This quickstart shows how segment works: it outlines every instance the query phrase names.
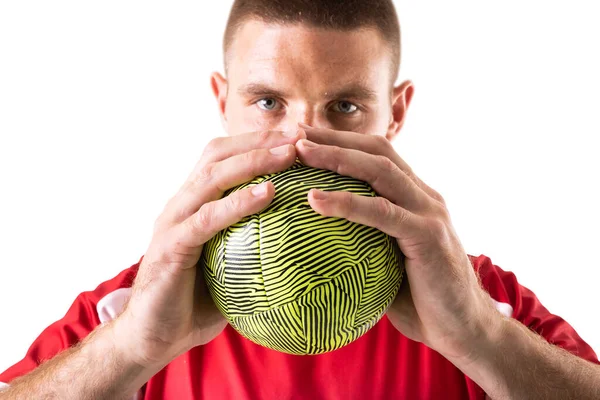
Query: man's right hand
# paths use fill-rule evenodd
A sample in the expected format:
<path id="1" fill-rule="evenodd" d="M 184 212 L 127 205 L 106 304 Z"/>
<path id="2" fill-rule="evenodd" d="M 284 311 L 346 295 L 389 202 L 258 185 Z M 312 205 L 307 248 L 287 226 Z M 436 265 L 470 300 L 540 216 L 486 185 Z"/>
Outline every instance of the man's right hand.
<path id="1" fill-rule="evenodd" d="M 280 131 L 257 132 L 227 137 L 219 137 L 210 142 L 196 166 L 176 195 L 170 199 L 155 223 L 153 237 L 140 265 L 132 290 L 132 294 L 124 311 L 114 322 L 113 331 L 123 355 L 139 365 L 146 367 L 165 365 L 179 355 L 198 345 L 204 344 L 215 338 L 228 324 L 212 301 L 205 284 L 203 273 L 197 266 L 204 244 L 220 231 L 237 222 L 246 216 L 261 211 L 273 200 L 274 186 L 268 182 L 241 190 L 223 198 L 224 192 L 257 176 L 285 170 L 294 163 L 296 156 L 294 144 L 301 138 L 307 138 L 302 129 L 291 131 L 292 136 L 286 136 Z M 265 192 L 253 193 L 260 186 Z"/>

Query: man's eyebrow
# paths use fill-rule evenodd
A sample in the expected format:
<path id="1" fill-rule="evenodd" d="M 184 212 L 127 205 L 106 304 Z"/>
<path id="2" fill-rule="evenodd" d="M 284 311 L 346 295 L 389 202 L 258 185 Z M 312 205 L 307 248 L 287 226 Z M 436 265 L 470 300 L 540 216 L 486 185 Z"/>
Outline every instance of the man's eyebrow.
<path id="1" fill-rule="evenodd" d="M 334 91 L 325 93 L 325 97 L 329 99 L 356 99 L 366 101 L 373 101 L 377 100 L 377 93 L 372 89 L 368 87 L 361 84 L 355 83 Z"/>
<path id="2" fill-rule="evenodd" d="M 364 85 L 358 83 L 354 83 L 337 90 L 328 91 L 324 93 L 324 97 L 329 100 L 336 99 L 356 99 L 366 101 L 375 101 L 377 98 L 377 92 Z M 242 96 L 270 96 L 282 98 L 286 97 L 286 94 L 282 91 L 271 87 L 262 83 L 249 83 L 238 87 L 238 93 Z"/>
<path id="3" fill-rule="evenodd" d="M 249 83 L 239 87 L 237 91 L 239 95 L 244 96 L 272 96 L 282 98 L 286 96 L 282 91 L 272 88 L 265 84 L 259 83 Z"/>

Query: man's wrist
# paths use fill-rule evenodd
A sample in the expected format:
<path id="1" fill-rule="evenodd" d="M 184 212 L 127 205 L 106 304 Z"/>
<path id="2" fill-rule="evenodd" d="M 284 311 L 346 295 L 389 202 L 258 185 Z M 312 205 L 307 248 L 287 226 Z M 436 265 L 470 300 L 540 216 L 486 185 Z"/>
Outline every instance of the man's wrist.
<path id="1" fill-rule="evenodd" d="M 463 352 L 461 356 L 456 356 L 457 352 L 447 351 L 440 351 L 440 354 L 452 361 L 456 361 L 463 365 L 475 364 L 484 359 L 490 359 L 499 347 L 498 345 L 506 335 L 506 331 L 509 327 L 510 319 L 497 311 L 492 310 L 489 314 L 482 318 L 480 329 L 475 333 L 470 336 L 468 341 L 469 345 L 468 350 Z"/>
<path id="2" fill-rule="evenodd" d="M 464 352 L 462 356 L 455 356 L 453 352 L 439 352 L 470 378 L 486 390 L 487 393 L 499 393 L 503 389 L 498 372 L 498 361 L 502 356 L 502 352 L 507 351 L 501 345 L 506 338 L 507 332 L 511 328 L 510 324 L 515 322 L 494 309 L 482 318 L 481 328 L 478 333 L 470 337 L 470 344 L 469 351 Z"/>
<path id="3" fill-rule="evenodd" d="M 557 346 L 550 343 L 517 320 L 505 316 L 498 312 L 489 321 L 489 328 L 483 330 L 474 342 L 468 357 L 454 357 L 441 353 L 466 375 L 479 385 L 492 398 L 532 398 L 554 399 L 577 398 L 596 398 L 600 391 L 598 387 L 600 372 L 597 365 L 580 358 Z"/>
<path id="4" fill-rule="evenodd" d="M 102 326 L 101 326 L 94 331 L 90 341 L 80 349 L 82 357 L 88 359 L 98 359 L 103 356 L 106 367 L 113 371 L 112 378 L 112 384 L 116 390 L 115 394 L 129 393 L 133 393 L 143 386 L 148 380 L 165 366 L 169 361 L 158 362 L 153 364 L 143 363 L 137 355 L 135 348 L 130 345 L 133 341 L 132 334 L 128 330 L 125 321 L 118 318 Z"/>
<path id="5" fill-rule="evenodd" d="M 480 300 L 477 304 L 473 306 L 472 315 L 468 320 L 462 324 L 460 332 L 451 338 L 447 338 L 439 343 L 425 343 L 431 348 L 450 360 L 468 364 L 488 353 L 488 349 L 496 344 L 498 339 L 502 337 L 502 332 L 505 328 L 504 323 L 507 318 L 497 310 L 493 300 L 488 293 L 481 289 L 479 293 Z"/>
<path id="6" fill-rule="evenodd" d="M 183 352 L 170 346 L 161 346 L 158 350 L 156 344 L 146 343 L 141 339 L 134 321 L 125 313 L 111 322 L 109 333 L 114 344 L 116 352 L 121 360 L 133 369 L 139 368 L 145 370 L 157 372 Z"/>
<path id="7" fill-rule="evenodd" d="M 99 399 L 119 399 L 131 398 L 162 366 L 143 366 L 136 362 L 134 357 L 121 344 L 123 337 L 117 334 L 116 328 L 120 326 L 115 320 L 104 325 L 98 326 L 82 341 L 76 345 L 58 354 L 35 369 L 30 373 L 12 382 L 7 394 L 8 398 L 49 398 L 72 399 L 90 398 Z"/>
<path id="8" fill-rule="evenodd" d="M 122 315 L 112 321 L 108 333 L 114 346 L 115 352 L 120 360 L 131 369 L 150 370 L 160 368 L 161 360 L 149 359 L 146 355 L 145 349 L 134 329 L 128 318 Z"/>

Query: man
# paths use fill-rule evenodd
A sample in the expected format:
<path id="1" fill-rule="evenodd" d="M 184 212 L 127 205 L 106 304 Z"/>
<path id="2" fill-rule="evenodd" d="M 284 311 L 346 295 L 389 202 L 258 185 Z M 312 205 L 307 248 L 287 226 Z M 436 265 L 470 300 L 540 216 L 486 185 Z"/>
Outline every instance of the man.
<path id="1" fill-rule="evenodd" d="M 227 136 L 213 140 L 178 193 L 172 197 L 156 221 L 152 241 L 140 261 L 90 292 L 82 292 L 64 318 L 51 325 L 36 339 L 24 359 L 0 375 L 0 380 L 9 385 L 0 398 L 49 398 L 244 399 L 401 399 L 600 398 L 600 364 L 594 352 L 565 321 L 547 311 L 532 292 L 518 283 L 514 275 L 492 264 L 487 256 L 467 256 L 453 228 L 443 198 L 413 173 L 389 144 L 402 128 L 414 90 L 409 80 L 393 87 L 399 68 L 400 40 L 398 23 L 392 1 L 237 0 L 233 6 L 224 39 L 226 77 L 213 73 L 212 85 Z M 220 230 L 267 206 L 275 194 L 271 183 L 263 184 L 223 197 L 224 191 L 255 176 L 285 170 L 297 158 L 314 167 L 333 170 L 368 182 L 381 197 L 367 198 L 340 192 L 309 192 L 308 202 L 319 214 L 341 217 L 375 227 L 395 237 L 405 256 L 406 280 L 386 316 L 361 338 L 337 351 L 314 356 L 293 356 L 264 348 L 237 335 L 214 306 L 197 267 L 203 244 Z"/>

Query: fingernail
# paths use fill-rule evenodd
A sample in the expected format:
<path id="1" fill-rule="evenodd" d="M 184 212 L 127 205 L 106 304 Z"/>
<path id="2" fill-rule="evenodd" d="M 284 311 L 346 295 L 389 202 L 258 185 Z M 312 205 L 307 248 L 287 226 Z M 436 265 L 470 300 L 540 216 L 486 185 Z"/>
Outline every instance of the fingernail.
<path id="1" fill-rule="evenodd" d="M 304 139 L 299 142 L 301 142 L 303 146 L 311 148 L 313 148 L 317 147 L 317 144 L 308 140 Z"/>
<path id="2" fill-rule="evenodd" d="M 304 128 L 312 128 L 311 126 L 305 123 L 299 122 L 298 125 Z"/>
<path id="3" fill-rule="evenodd" d="M 272 148 L 270 149 L 270 153 L 274 155 L 286 155 L 288 152 L 289 145 L 283 145 L 278 147 Z"/>
<path id="4" fill-rule="evenodd" d="M 314 189 L 313 192 L 313 197 L 318 200 L 322 200 L 327 199 L 328 195 L 329 194 L 325 192 L 317 189 Z"/>
<path id="5" fill-rule="evenodd" d="M 267 186 L 265 182 L 262 183 L 257 185 L 255 185 L 251 190 L 251 192 L 254 196 L 259 197 L 267 193 Z"/>
<path id="6" fill-rule="evenodd" d="M 293 129 L 286 131 L 282 132 L 282 135 L 286 137 L 295 137 L 297 135 L 298 129 Z"/>

